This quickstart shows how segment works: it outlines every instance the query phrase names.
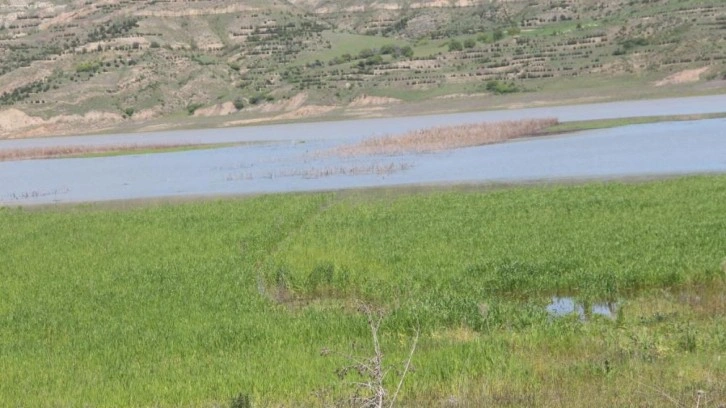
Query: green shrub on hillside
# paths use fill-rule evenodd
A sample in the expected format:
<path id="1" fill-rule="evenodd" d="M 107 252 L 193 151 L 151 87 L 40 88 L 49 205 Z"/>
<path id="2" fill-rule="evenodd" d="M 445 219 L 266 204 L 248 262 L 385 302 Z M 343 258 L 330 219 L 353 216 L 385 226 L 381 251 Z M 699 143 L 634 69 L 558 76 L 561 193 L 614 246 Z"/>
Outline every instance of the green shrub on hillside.
<path id="1" fill-rule="evenodd" d="M 204 105 L 201 103 L 191 103 L 187 105 L 186 109 L 189 115 L 193 115 L 196 111 L 198 109 L 202 107 Z"/>
<path id="2" fill-rule="evenodd" d="M 486 83 L 485 89 L 490 92 L 497 94 L 501 94 L 514 93 L 522 90 L 513 82 L 509 82 L 509 83 L 497 80 L 491 80 Z"/>
<path id="3" fill-rule="evenodd" d="M 75 70 L 77 73 L 96 72 L 102 67 L 102 62 L 95 60 L 91 60 L 93 61 L 88 61 L 82 62 L 77 65 L 76 66 Z"/>

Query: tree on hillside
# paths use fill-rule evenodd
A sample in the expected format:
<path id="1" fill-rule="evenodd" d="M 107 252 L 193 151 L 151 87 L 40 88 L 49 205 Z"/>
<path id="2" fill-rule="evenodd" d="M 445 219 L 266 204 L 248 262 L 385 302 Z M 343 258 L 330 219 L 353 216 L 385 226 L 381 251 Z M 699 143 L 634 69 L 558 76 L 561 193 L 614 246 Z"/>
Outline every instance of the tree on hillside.
<path id="1" fill-rule="evenodd" d="M 450 51 L 461 51 L 463 48 L 463 46 L 461 42 L 455 39 L 453 39 L 449 42 L 448 49 Z"/>

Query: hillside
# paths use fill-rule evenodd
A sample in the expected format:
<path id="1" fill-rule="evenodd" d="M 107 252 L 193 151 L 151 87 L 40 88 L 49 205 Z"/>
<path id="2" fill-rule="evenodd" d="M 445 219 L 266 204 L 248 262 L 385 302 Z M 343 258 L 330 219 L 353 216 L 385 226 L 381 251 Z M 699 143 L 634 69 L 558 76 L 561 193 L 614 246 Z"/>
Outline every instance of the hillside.
<path id="1" fill-rule="evenodd" d="M 652 0 L 601 2 L 589 0 L 546 1 L 408 0 L 351 1 L 314 0 L 192 1 L 154 0 L 56 1 L 7 0 L 0 2 L 0 138 L 119 129 L 137 124 L 192 123 L 188 117 L 227 117 L 218 124 L 241 124 L 267 120 L 299 120 L 324 114 L 357 116 L 375 114 L 377 105 L 470 95 L 496 100 L 504 95 L 541 94 L 543 98 L 602 96 L 618 97 L 618 89 L 658 88 L 679 90 L 682 83 L 699 83 L 688 92 L 722 92 L 726 75 L 726 4 L 719 0 Z"/>

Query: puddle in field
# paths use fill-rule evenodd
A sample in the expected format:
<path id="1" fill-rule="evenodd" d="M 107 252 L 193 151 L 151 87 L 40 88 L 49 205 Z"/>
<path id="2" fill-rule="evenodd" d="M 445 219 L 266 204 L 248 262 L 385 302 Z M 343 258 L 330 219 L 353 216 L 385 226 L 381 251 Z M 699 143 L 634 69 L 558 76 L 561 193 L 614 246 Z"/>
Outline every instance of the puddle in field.
<path id="1" fill-rule="evenodd" d="M 581 320 L 588 320 L 594 315 L 598 315 L 613 319 L 616 318 L 618 306 L 616 302 L 607 302 L 587 304 L 577 302 L 574 298 L 568 297 L 552 297 L 551 302 L 546 306 L 546 310 L 554 317 L 563 317 L 574 313 L 578 315 Z"/>

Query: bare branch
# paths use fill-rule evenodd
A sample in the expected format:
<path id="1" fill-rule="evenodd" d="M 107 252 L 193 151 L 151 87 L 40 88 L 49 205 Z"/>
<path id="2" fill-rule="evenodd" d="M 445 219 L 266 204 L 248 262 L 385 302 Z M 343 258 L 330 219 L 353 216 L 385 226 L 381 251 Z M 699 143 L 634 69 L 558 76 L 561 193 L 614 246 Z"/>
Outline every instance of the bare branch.
<path id="1" fill-rule="evenodd" d="M 417 328 L 415 336 L 412 345 L 408 358 L 406 361 L 405 367 L 403 373 L 401 374 L 397 388 L 390 401 L 389 408 L 393 407 L 403 383 L 406 375 L 410 367 L 411 361 L 416 348 L 419 337 L 419 329 Z"/>
<path id="2" fill-rule="evenodd" d="M 322 350 L 321 355 L 340 355 L 353 364 L 342 368 L 335 371 L 342 381 L 352 371 L 358 375 L 357 381 L 347 382 L 356 388 L 355 394 L 350 398 L 350 402 L 355 405 L 366 408 L 384 408 L 389 394 L 385 387 L 384 380 L 390 371 L 391 367 L 385 367 L 384 360 L 384 354 L 380 343 L 379 330 L 385 314 L 383 310 L 361 302 L 358 306 L 358 311 L 365 314 L 370 331 L 373 349 L 373 356 L 366 358 L 361 358 L 334 352 L 326 348 Z M 419 330 L 417 329 L 411 348 L 395 392 L 388 404 L 388 408 L 392 408 L 400 392 L 404 380 L 411 367 L 411 363 L 419 338 Z"/>

